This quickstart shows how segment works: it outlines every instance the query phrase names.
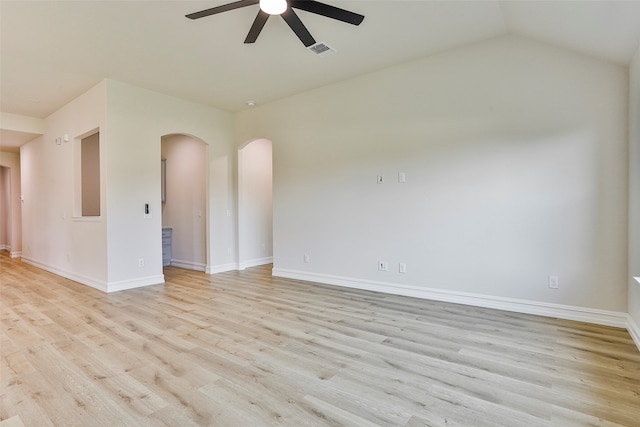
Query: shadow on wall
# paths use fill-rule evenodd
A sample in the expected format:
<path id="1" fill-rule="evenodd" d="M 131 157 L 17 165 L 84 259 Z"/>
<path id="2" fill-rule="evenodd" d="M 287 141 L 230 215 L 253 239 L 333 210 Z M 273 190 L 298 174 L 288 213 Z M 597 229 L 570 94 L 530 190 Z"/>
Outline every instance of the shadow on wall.
<path id="1" fill-rule="evenodd" d="M 258 139 L 250 142 L 238 150 L 238 251 L 239 269 L 260 265 L 268 264 L 273 262 L 273 214 L 272 195 L 273 191 L 272 162 L 272 141 L 265 139 Z"/>

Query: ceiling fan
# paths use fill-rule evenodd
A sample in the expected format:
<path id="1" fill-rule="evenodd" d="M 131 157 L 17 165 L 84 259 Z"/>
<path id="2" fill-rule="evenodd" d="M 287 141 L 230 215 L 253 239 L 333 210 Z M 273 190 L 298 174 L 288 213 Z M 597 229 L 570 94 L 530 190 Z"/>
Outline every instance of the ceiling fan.
<path id="1" fill-rule="evenodd" d="M 307 48 L 317 43 L 293 9 L 295 8 L 358 26 L 363 20 L 365 16 L 313 0 L 241 0 L 235 2 L 215 7 L 186 15 L 187 18 L 196 19 L 252 5 L 259 4 L 260 9 L 249 31 L 244 43 L 254 43 L 258 37 L 270 15 L 280 15 Z"/>

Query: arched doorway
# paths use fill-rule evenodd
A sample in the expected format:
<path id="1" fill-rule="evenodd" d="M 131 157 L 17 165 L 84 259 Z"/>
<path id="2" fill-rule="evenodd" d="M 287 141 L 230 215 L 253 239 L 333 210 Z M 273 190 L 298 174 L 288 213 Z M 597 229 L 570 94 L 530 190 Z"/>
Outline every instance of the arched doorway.
<path id="1" fill-rule="evenodd" d="M 240 270 L 254 266 L 273 263 L 273 213 L 272 196 L 273 192 L 272 159 L 272 141 L 265 139 L 258 139 L 249 142 L 238 150 L 238 266 Z"/>
<path id="2" fill-rule="evenodd" d="M 208 196 L 207 192 L 208 170 L 208 145 L 201 140 L 192 136 L 181 134 L 170 134 L 161 137 L 162 187 L 163 264 L 205 272 L 207 263 L 207 216 Z"/>
<path id="3" fill-rule="evenodd" d="M 12 214 L 11 210 L 12 206 L 11 193 L 11 169 L 0 165 L 0 250 L 6 250 L 11 251 L 12 243 L 12 226 Z"/>

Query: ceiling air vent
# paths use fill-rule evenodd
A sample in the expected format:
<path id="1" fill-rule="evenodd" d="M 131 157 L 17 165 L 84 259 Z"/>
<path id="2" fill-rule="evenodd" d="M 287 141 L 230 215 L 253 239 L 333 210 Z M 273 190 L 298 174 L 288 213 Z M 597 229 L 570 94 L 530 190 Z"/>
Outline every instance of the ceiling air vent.
<path id="1" fill-rule="evenodd" d="M 320 42 L 315 44 L 308 47 L 309 50 L 319 56 L 322 57 L 330 55 L 336 52 L 335 50 L 324 43 Z"/>

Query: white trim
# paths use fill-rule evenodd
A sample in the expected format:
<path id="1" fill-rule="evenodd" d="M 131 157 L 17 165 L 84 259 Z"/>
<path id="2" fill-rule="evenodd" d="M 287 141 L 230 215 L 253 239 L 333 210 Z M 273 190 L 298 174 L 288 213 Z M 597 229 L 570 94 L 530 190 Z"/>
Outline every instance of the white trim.
<path id="1" fill-rule="evenodd" d="M 267 257 L 263 258 L 246 261 L 241 263 L 235 263 L 235 262 L 217 265 L 213 266 L 211 265 L 207 265 L 204 270 L 206 274 L 214 274 L 238 270 L 243 270 L 250 267 L 261 265 L 269 264 L 273 262 L 273 257 Z M 174 265 L 173 259 L 171 264 Z"/>
<path id="2" fill-rule="evenodd" d="M 238 265 L 235 263 L 226 263 L 228 264 L 214 265 L 216 266 L 207 265 L 205 271 L 206 274 L 214 274 L 231 271 L 236 270 L 238 270 Z"/>
<path id="3" fill-rule="evenodd" d="M 0 245 L 0 251 L 5 250 L 9 252 L 9 257 L 12 258 L 18 258 L 22 256 L 22 252 L 20 251 L 11 251 L 11 246 L 9 245 Z"/>
<path id="4" fill-rule="evenodd" d="M 627 329 L 629 333 L 634 341 L 638 349 L 639 351 L 640 349 L 640 328 L 638 325 L 631 316 L 632 315 L 628 315 L 627 320 Z"/>
<path id="5" fill-rule="evenodd" d="M 283 269 L 274 268 L 272 272 L 273 276 L 295 279 L 353 288 L 433 300 L 509 311 L 585 322 L 623 328 L 627 328 L 629 324 L 627 313 L 540 302 L 460 292 L 373 281 Z"/>
<path id="6" fill-rule="evenodd" d="M 91 287 L 104 292 L 108 292 L 108 287 L 106 282 L 80 275 L 48 265 L 27 257 L 23 256 L 21 261 L 36 267 L 50 272 L 60 276 Z"/>
<path id="7" fill-rule="evenodd" d="M 238 270 L 243 270 L 247 268 L 263 265 L 269 264 L 273 263 L 273 257 L 271 256 L 269 257 L 260 258 L 246 261 L 244 261 L 240 262 L 238 266 Z"/>
<path id="8" fill-rule="evenodd" d="M 160 284 L 164 284 L 164 276 L 163 274 L 157 275 L 134 279 L 108 283 L 108 289 L 106 292 L 110 293 L 115 292 L 131 289 Z"/>
<path id="9" fill-rule="evenodd" d="M 22 257 L 22 261 L 26 263 L 79 283 L 99 290 L 103 292 L 108 293 L 129 289 L 164 283 L 164 275 L 151 276 L 129 280 L 109 283 L 84 276 L 54 267 L 29 258 Z"/>
<path id="10" fill-rule="evenodd" d="M 170 265 L 176 267 L 193 270 L 205 272 L 206 270 L 206 265 L 201 263 L 197 263 L 189 261 L 187 261 L 172 259 Z"/>

